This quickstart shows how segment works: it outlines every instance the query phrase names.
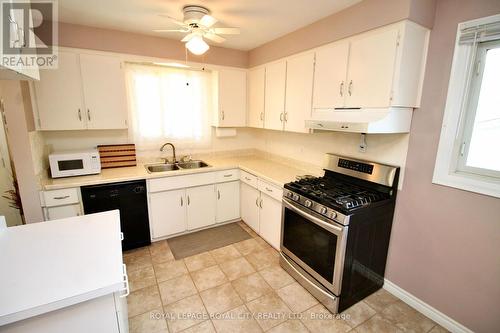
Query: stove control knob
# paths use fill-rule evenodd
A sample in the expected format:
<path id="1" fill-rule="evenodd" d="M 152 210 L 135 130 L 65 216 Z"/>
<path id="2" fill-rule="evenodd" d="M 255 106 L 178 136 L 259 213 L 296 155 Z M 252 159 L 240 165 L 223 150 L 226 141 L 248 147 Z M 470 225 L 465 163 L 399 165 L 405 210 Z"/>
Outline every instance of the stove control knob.
<path id="1" fill-rule="evenodd" d="M 298 201 L 300 199 L 299 195 L 295 194 L 294 195 L 293 193 L 292 198 L 294 201 Z"/>
<path id="2" fill-rule="evenodd" d="M 291 192 L 287 192 L 286 196 L 287 194 L 287 197 L 292 198 L 293 197 L 293 193 Z"/>
<path id="3" fill-rule="evenodd" d="M 334 219 L 337 215 L 337 213 L 336 212 L 332 212 L 331 214 L 331 218 Z"/>
<path id="4" fill-rule="evenodd" d="M 322 213 L 323 215 L 327 213 L 327 208 L 325 207 L 321 207 L 319 211 L 321 215 Z"/>
<path id="5" fill-rule="evenodd" d="M 307 207 L 311 207 L 312 206 L 312 202 L 310 200 L 306 200 L 304 203 L 305 206 Z"/>

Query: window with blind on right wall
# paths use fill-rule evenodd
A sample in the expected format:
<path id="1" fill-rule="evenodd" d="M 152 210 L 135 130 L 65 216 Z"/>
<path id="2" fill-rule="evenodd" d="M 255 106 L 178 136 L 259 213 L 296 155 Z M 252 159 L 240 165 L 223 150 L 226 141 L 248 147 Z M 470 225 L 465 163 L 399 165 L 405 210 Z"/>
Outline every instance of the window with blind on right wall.
<path id="1" fill-rule="evenodd" d="M 500 15 L 497 15 L 461 23 L 458 27 L 454 55 L 442 128 L 433 179 L 434 183 L 453 187 L 493 196 L 500 197 Z"/>

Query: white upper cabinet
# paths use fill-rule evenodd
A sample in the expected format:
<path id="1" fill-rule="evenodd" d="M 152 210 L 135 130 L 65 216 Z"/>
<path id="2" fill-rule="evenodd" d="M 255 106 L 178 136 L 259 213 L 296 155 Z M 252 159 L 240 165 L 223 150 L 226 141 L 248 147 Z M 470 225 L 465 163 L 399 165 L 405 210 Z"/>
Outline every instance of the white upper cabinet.
<path id="1" fill-rule="evenodd" d="M 347 69 L 349 52 L 349 43 L 344 41 L 333 43 L 318 49 L 315 54 L 313 103 L 313 108 L 327 108 L 344 107 L 346 92 Z"/>
<path id="2" fill-rule="evenodd" d="M 353 39 L 351 43 L 349 59 L 346 103 L 345 107 L 389 107 L 391 103 L 391 97 L 396 58 L 399 29 L 395 28 L 393 29 L 385 30 L 369 33 Z"/>
<path id="3" fill-rule="evenodd" d="M 410 21 L 405 21 L 371 31 L 337 42 L 321 47 L 316 50 L 313 99 L 313 109 L 356 108 L 377 108 L 400 107 L 414 108 L 419 106 L 428 44 L 429 30 Z"/>
<path id="4" fill-rule="evenodd" d="M 289 58 L 287 61 L 286 74 L 286 93 L 284 123 L 284 129 L 287 131 L 308 133 L 310 131 L 305 126 L 305 120 L 310 118 L 311 114 L 311 110 L 313 83 L 314 54 L 312 52 Z"/>
<path id="5" fill-rule="evenodd" d="M 247 125 L 250 127 L 263 128 L 264 126 L 265 115 L 264 111 L 265 95 L 264 97 L 265 89 L 265 67 L 262 67 L 249 70 L 248 79 L 248 93 L 249 97 L 248 104 L 249 105 L 248 112 L 248 121 Z"/>
<path id="6" fill-rule="evenodd" d="M 124 73 L 121 67 L 121 60 L 116 56 L 80 54 L 72 52 L 59 51 L 58 60 L 58 68 L 54 70 L 43 70 L 40 74 L 40 81 L 33 82 L 34 97 L 33 95 L 35 117 L 39 130 L 66 130 L 89 129 L 127 129 L 127 109 Z"/>
<path id="7" fill-rule="evenodd" d="M 82 92 L 78 54 L 65 52 L 60 51 L 58 55 L 58 69 L 54 70 L 40 70 L 40 81 L 33 82 L 36 102 L 36 108 L 38 111 L 38 125 L 39 129 L 48 130 L 71 130 L 86 129 L 86 124 L 84 117 L 84 106 Z"/>
<path id="8" fill-rule="evenodd" d="M 125 78 L 120 59 L 116 57 L 99 55 L 80 54 L 80 62 L 85 104 L 85 115 L 87 118 L 87 129 L 123 129 L 127 128 L 127 112 L 125 82 Z"/>
<path id="9" fill-rule="evenodd" d="M 215 112 L 214 117 L 214 126 L 221 127 L 241 127 L 246 126 L 247 84 L 246 71 L 242 70 L 222 69 L 220 70 L 214 71 L 214 88 L 215 92 L 214 99 L 214 108 Z"/>
<path id="10" fill-rule="evenodd" d="M 266 66 L 265 84 L 265 129 L 283 130 L 284 123 L 285 101 L 286 77 L 287 64 L 285 60 L 283 60 L 278 62 L 272 63 Z"/>

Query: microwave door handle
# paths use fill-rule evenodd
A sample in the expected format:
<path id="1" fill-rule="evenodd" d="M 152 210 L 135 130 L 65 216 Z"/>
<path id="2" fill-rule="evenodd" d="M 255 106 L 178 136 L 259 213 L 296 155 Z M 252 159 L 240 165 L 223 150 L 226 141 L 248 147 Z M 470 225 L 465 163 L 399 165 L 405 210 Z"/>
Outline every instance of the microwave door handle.
<path id="1" fill-rule="evenodd" d="M 322 220 L 317 217 L 312 215 L 297 208 L 291 204 L 289 202 L 286 198 L 283 198 L 283 204 L 285 207 L 290 209 L 303 217 L 328 230 L 338 235 L 342 234 L 343 230 L 343 228 L 326 222 Z"/>

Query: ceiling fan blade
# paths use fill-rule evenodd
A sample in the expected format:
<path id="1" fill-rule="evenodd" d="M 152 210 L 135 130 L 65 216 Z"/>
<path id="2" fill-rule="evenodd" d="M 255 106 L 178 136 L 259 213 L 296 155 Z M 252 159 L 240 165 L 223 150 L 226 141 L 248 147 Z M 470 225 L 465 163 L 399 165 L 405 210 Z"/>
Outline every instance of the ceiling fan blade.
<path id="1" fill-rule="evenodd" d="M 165 14 L 157 14 L 160 16 L 165 17 L 169 19 L 174 23 L 180 26 L 185 26 L 187 25 L 183 22 L 179 20 L 178 20 L 175 18 Z"/>
<path id="2" fill-rule="evenodd" d="M 192 33 L 191 33 L 187 35 L 180 41 L 184 42 L 187 42 L 193 38 L 196 34 Z"/>
<path id="3" fill-rule="evenodd" d="M 218 20 L 211 16 L 206 14 L 206 15 L 203 16 L 200 21 L 200 25 L 201 25 L 208 28 L 210 27 L 218 21 Z"/>
<path id="4" fill-rule="evenodd" d="M 213 29 L 214 33 L 219 34 L 224 34 L 233 35 L 240 34 L 240 29 L 238 28 L 215 28 Z"/>
<path id="5" fill-rule="evenodd" d="M 226 39 L 213 33 L 209 32 L 207 33 L 206 33 L 202 36 L 204 37 L 215 42 L 220 43 L 224 42 Z"/>
<path id="6" fill-rule="evenodd" d="M 190 30 L 182 29 L 154 29 L 153 32 L 181 32 L 185 33 L 189 31 Z"/>

